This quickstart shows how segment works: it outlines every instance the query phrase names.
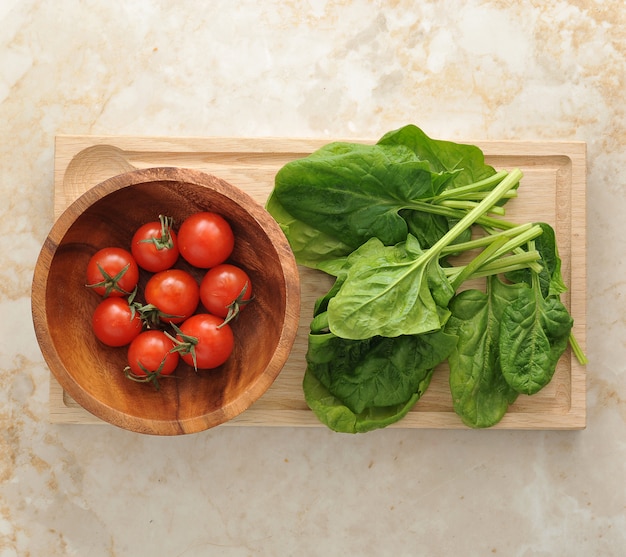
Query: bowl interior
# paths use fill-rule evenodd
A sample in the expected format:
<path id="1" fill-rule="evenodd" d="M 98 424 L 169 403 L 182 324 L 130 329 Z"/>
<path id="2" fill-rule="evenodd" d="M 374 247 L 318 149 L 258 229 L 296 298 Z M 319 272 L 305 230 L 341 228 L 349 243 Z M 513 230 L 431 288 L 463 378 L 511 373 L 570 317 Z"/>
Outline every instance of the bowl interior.
<path id="1" fill-rule="evenodd" d="M 266 220 L 265 211 L 246 195 L 214 177 L 180 180 L 155 178 L 140 171 L 133 173 L 128 186 L 118 178 L 95 187 L 73 204 L 55 224 L 47 242 L 51 257 L 48 263 L 43 296 L 45 326 L 36 326 L 42 350 L 53 373 L 67 392 L 85 408 L 105 420 L 128 429 L 158 434 L 174 434 L 198 431 L 220 424 L 242 412 L 270 386 L 284 364 L 293 340 L 289 322 L 297 323 L 297 316 L 287 308 L 290 286 L 291 263 L 276 246 L 274 222 Z M 99 249 L 109 246 L 128 247 L 134 231 L 143 223 L 157 219 L 160 214 L 171 216 L 179 224 L 192 213 L 207 210 L 218 212 L 229 221 L 237 239 L 230 261 L 241 266 L 249 273 L 256 297 L 232 324 L 236 344 L 234 352 L 226 364 L 217 369 L 197 372 L 181 363 L 175 373 L 176 378 L 163 379 L 158 392 L 149 385 L 136 383 L 124 377 L 127 348 L 107 348 L 96 339 L 91 330 L 91 314 L 101 298 L 85 286 L 85 270 L 90 257 Z M 175 267 L 187 269 L 200 280 L 204 272 L 187 265 L 181 258 Z M 150 274 L 142 272 L 139 287 L 140 296 Z M 34 290 L 32 303 L 38 302 Z"/>

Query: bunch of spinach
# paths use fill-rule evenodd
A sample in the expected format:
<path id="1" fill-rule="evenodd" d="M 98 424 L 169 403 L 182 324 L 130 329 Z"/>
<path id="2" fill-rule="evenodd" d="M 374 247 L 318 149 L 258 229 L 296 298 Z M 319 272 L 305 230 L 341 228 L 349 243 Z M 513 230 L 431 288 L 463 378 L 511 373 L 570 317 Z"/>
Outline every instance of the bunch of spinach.
<path id="1" fill-rule="evenodd" d="M 516 195 L 522 173 L 518 170 L 495 172 L 478 147 L 431 139 L 415 126 L 406 126 L 383 136 L 375 145 L 334 142 L 306 157 L 290 162 L 279 171 L 266 208 L 281 225 L 300 264 L 319 269 L 335 277 L 333 288 L 316 303 L 311 327 L 303 387 L 307 403 L 323 423 L 337 431 L 356 433 L 386 426 L 402 418 L 426 390 L 436 366 L 448 358 L 451 367 L 450 382 L 455 410 L 467 425 L 484 427 L 497 423 L 519 392 L 530 392 L 548 382 L 571 334 L 571 318 L 558 298 L 564 290 L 553 232 L 548 225 L 517 224 L 503 220 L 505 202 Z M 487 291 L 456 292 L 467 279 L 487 276 Z M 468 264 L 453 266 L 450 257 L 471 250 L 474 255 Z M 496 276 L 504 274 L 513 284 L 505 284 Z M 479 228 L 483 235 L 473 238 L 472 229 Z"/>

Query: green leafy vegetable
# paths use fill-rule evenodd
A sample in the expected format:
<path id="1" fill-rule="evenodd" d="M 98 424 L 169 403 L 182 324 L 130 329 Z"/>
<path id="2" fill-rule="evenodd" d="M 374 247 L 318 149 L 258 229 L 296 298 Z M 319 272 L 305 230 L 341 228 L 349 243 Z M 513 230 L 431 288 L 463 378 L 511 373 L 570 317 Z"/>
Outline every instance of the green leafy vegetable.
<path id="1" fill-rule="evenodd" d="M 401 145 L 388 147 L 340 143 L 332 143 L 307 157 L 287 164 L 276 175 L 274 194 L 289 214 L 335 238 L 339 238 L 354 249 L 371 237 L 377 237 L 387 244 L 397 243 L 405 238 L 408 231 L 406 221 L 397 213 L 415 199 L 426 199 L 435 196 L 455 174 L 451 172 L 431 172 L 427 162 L 419 160 L 411 150 Z"/>
<path id="2" fill-rule="evenodd" d="M 490 166 L 485 164 L 483 152 L 476 146 L 460 144 L 452 142 L 432 139 L 416 126 L 408 125 L 397 130 L 391 131 L 386 134 L 378 141 L 378 145 L 402 145 L 411 149 L 420 160 L 427 161 L 434 172 L 451 171 L 459 172 L 455 178 L 455 185 L 460 186 L 477 182 L 494 174 L 495 170 Z"/>
<path id="3" fill-rule="evenodd" d="M 345 433 L 362 433 L 385 427 L 402 419 L 411 409 L 426 389 L 430 380 L 430 376 L 420 387 L 420 391 L 414 394 L 404 403 L 389 407 L 373 407 L 356 414 L 351 410 L 339 399 L 330 393 L 308 368 L 303 378 L 303 390 L 306 402 L 321 422 L 334 431 Z"/>
<path id="4" fill-rule="evenodd" d="M 440 331 L 423 335 L 405 335 L 391 338 L 378 336 L 358 341 L 340 338 L 331 333 L 311 334 L 309 338 L 309 349 L 307 353 L 307 367 L 329 391 L 340 399 L 355 413 L 359 413 L 368 408 L 393 406 L 404 402 L 419 390 L 420 385 L 429 378 L 434 367 L 446 359 L 456 343 L 456 338 Z"/>
<path id="5" fill-rule="evenodd" d="M 352 249 L 339 239 L 332 237 L 318 229 L 299 220 L 288 213 L 280 203 L 273 192 L 267 201 L 266 208 L 278 222 L 285 235 L 289 240 L 291 248 L 298 263 L 313 268 L 318 268 L 322 262 L 335 259 L 351 253 Z"/>
<path id="6" fill-rule="evenodd" d="M 502 374 L 509 385 L 518 392 L 530 395 L 534 394 L 550 382 L 554 374 L 558 360 L 566 349 L 573 322 L 569 313 L 557 296 L 549 295 L 544 299 L 539 281 L 539 274 L 533 273 L 532 288 L 523 290 L 506 308 L 501 317 L 500 330 L 500 346 Z"/>
<path id="7" fill-rule="evenodd" d="M 362 339 L 377 335 L 396 336 L 403 334 L 417 334 L 437 330 L 444 326 L 448 311 L 442 312 L 433 297 L 439 295 L 439 302 L 444 309 L 454 292 L 439 267 L 439 260 L 442 250 L 485 213 L 511 186 L 519 181 L 522 172 L 515 170 L 505 176 L 502 180 L 482 202 L 471 210 L 430 249 L 423 252 L 413 237 L 409 236 L 406 241 L 393 247 L 385 248 L 379 240 L 373 238 L 349 257 L 355 259 L 348 270 L 346 279 L 336 295 L 329 304 L 329 322 L 331 331 L 341 337 L 352 339 Z"/>
<path id="8" fill-rule="evenodd" d="M 406 241 L 394 246 L 385 246 L 376 238 L 372 238 L 348 257 L 349 266 L 341 287 L 329 303 L 329 322 L 331 331 L 341 337 L 348 339 L 363 339 L 378 335 L 393 337 L 405 334 L 416 334 L 438 330 L 442 326 L 440 309 L 431 290 L 434 282 L 443 309 L 453 294 L 445 275 L 432 269 L 438 265 L 437 260 L 425 260 L 423 265 L 415 263 L 423 253 L 415 239 L 410 235 Z M 395 308 L 391 313 L 388 308 Z"/>
<path id="9" fill-rule="evenodd" d="M 500 321 L 506 307 L 524 291 L 529 290 L 526 284 L 506 285 L 494 276 L 487 279 L 487 291 L 483 292 L 475 289 L 466 290 L 455 296 L 450 305 L 452 314 L 445 328 L 447 333 L 458 337 L 458 342 L 448 359 L 450 370 L 449 382 L 455 411 L 466 425 L 475 428 L 489 427 L 499 422 L 511 403 L 517 398 L 518 393 L 509 386 L 502 374 L 500 363 L 501 356 L 500 345 Z"/>
<path id="10" fill-rule="evenodd" d="M 348 254 L 370 238 L 377 237 L 386 245 L 392 245 L 405 240 L 410 229 L 426 248 L 440 238 L 465 212 L 438 204 L 450 201 L 457 187 L 477 182 L 475 190 L 461 190 L 460 196 L 480 195 L 494 186 L 488 179 L 496 173 L 492 167 L 485 164 L 482 152 L 475 146 L 432 140 L 415 126 L 407 126 L 383 137 L 376 146 L 338 142 L 328 144 L 307 157 L 289 162 L 280 169 L 275 178 L 275 185 L 266 207 L 283 227 L 299 263 L 314 267 L 324 260 L 323 252 L 328 246 L 327 259 Z M 423 227 L 415 221 L 426 221 L 431 229 L 429 234 L 422 234 Z"/>
<path id="11" fill-rule="evenodd" d="M 298 263 L 326 272 L 336 279 L 330 290 L 316 301 L 311 327 L 303 387 L 307 403 L 321 421 L 335 431 L 355 433 L 384 427 L 404 417 L 425 391 L 438 364 L 447 359 L 450 365 L 450 385 L 456 413 L 470 427 L 488 427 L 498 422 L 520 393 L 536 392 L 550 380 L 558 360 L 569 342 L 581 363 L 585 358 L 571 334 L 572 319 L 558 297 L 565 289 L 554 231 L 548 224 L 519 224 L 505 220 L 505 203 L 516 196 L 522 174 L 518 169 L 497 171 L 486 163 L 479 147 L 431 139 L 419 128 L 409 125 L 386 134 L 374 145 L 332 142 L 307 157 L 287 163 L 276 175 L 275 186 L 266 206 L 286 234 Z M 459 290 L 467 280 L 486 276 L 486 290 Z M 454 264 L 454 256 L 465 252 L 473 254 L 463 265 Z"/>

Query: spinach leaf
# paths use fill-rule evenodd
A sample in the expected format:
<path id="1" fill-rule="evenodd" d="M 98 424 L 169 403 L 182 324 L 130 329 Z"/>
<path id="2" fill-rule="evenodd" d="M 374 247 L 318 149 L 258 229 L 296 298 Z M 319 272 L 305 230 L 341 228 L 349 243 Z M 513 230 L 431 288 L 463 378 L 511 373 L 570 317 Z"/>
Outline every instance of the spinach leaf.
<path id="1" fill-rule="evenodd" d="M 435 333 L 420 335 L 407 335 L 391 338 L 378 336 L 363 340 L 349 340 L 337 337 L 331 333 L 310 334 L 307 355 L 307 367 L 327 389 L 353 412 L 358 414 L 371 407 L 385 407 L 403 404 L 417 392 L 425 381 L 429 381 L 434 367 L 445 360 L 456 344 L 456 337 L 439 331 Z"/>
<path id="2" fill-rule="evenodd" d="M 539 223 L 543 233 L 530 244 L 528 249 L 537 249 L 541 258 L 541 271 L 537 272 L 531 269 L 524 269 L 506 274 L 507 279 L 528 284 L 532 288 L 512 304 L 503 315 L 501 338 L 503 356 L 502 369 L 507 382 L 520 393 L 534 394 L 550 382 L 554 374 L 558 360 L 571 341 L 575 356 L 584 364 L 586 360 L 572 335 L 573 321 L 568 311 L 560 300 L 560 294 L 568 290 L 561 275 L 561 260 L 559 256 L 554 229 L 548 223 Z"/>
<path id="3" fill-rule="evenodd" d="M 445 328 L 446 333 L 458 336 L 458 342 L 448 359 L 450 370 L 449 382 L 455 411 L 466 425 L 475 428 L 489 427 L 499 422 L 507 410 L 519 394 L 508 385 L 502 374 L 500 361 L 501 357 L 499 340 L 501 319 L 506 307 L 518 297 L 528 286 L 524 284 L 507 285 L 496 276 L 487 278 L 487 291 L 483 292 L 475 289 L 462 291 L 453 298 L 450 304 L 451 314 Z"/>
<path id="4" fill-rule="evenodd" d="M 494 169 L 484 163 L 482 152 L 475 146 L 429 139 L 418 127 L 410 125 L 387 134 L 375 145 L 368 145 L 337 142 L 329 144 L 306 157 L 287 163 L 276 175 L 274 188 L 266 207 L 282 227 L 292 247 L 298 263 L 316 268 L 324 259 L 345 256 L 371 237 L 377 237 L 388 246 L 404 240 L 409 231 L 417 237 L 423 248 L 430 248 L 463 216 L 464 212 L 431 205 L 443 191 L 451 195 L 450 186 L 471 184 L 473 176 L 479 181 L 496 175 Z M 457 241 L 469 240 L 469 230 L 462 230 Z"/>
<path id="5" fill-rule="evenodd" d="M 437 259 L 419 259 L 424 253 L 415 239 L 409 235 L 406 241 L 394 246 L 385 246 L 376 238 L 372 238 L 349 256 L 346 276 L 336 294 L 328 303 L 328 309 L 330 330 L 338 336 L 354 340 L 380 336 L 394 337 L 404 334 L 416 334 L 439 330 L 447 316 L 447 303 L 454 293 L 443 272 L 439 269 Z"/>
<path id="6" fill-rule="evenodd" d="M 428 161 L 432 170 L 436 172 L 447 171 L 459 171 L 446 187 L 457 187 L 477 182 L 495 174 L 495 168 L 485 164 L 483 152 L 476 146 L 432 139 L 415 125 L 409 125 L 387 133 L 378 141 L 378 145 L 403 145 L 409 148 L 422 160 Z M 422 211 L 406 211 L 403 216 L 408 221 L 409 230 L 418 240 L 423 249 L 431 248 L 457 221 L 442 215 L 433 214 Z M 466 241 L 470 239 L 471 230 L 467 229 L 457 241 Z"/>
<path id="7" fill-rule="evenodd" d="M 318 268 L 320 263 L 349 254 L 353 249 L 340 240 L 326 234 L 320 230 L 297 219 L 288 213 L 278 200 L 275 194 L 271 193 L 266 204 L 266 208 L 279 224 L 288 241 L 298 263 L 313 268 Z"/>
<path id="8" fill-rule="evenodd" d="M 333 431 L 345 433 L 362 433 L 385 427 L 402 419 L 411 409 L 426 389 L 430 378 L 420 386 L 420 390 L 412 395 L 406 402 L 389 407 L 373 407 L 356 414 L 351 410 L 339 399 L 330 393 L 311 371 L 306 369 L 303 380 L 303 389 L 305 400 L 310 408 L 321 422 Z"/>
<path id="9" fill-rule="evenodd" d="M 483 152 L 476 146 L 432 139 L 427 136 L 421 129 L 414 125 L 408 125 L 401 128 L 387 133 L 378 141 L 378 145 L 402 145 L 410 148 L 421 160 L 428 161 L 433 172 L 452 171 L 457 170 L 458 174 L 454 177 L 454 185 L 459 186 L 472 183 L 483 179 L 495 173 L 494 168 L 485 164 Z"/>
<path id="10" fill-rule="evenodd" d="M 429 385 L 435 367 L 445 359 L 455 346 L 457 337 L 439 331 L 430 334 L 394 337 L 374 337 L 362 340 L 342 339 L 329 332 L 327 306 L 336 292 L 335 284 L 327 294 L 316 301 L 306 357 L 307 363 L 303 386 L 307 404 L 324 424 L 336 431 L 356 433 L 384 427 L 401 419 L 417 401 Z M 343 282 L 344 278 L 340 271 L 337 283 Z"/>
<path id="11" fill-rule="evenodd" d="M 439 193 L 454 176 L 456 171 L 432 172 L 428 162 L 419 160 L 413 151 L 401 145 L 368 145 L 336 142 L 323 147 L 305 158 L 292 161 L 281 168 L 275 178 L 274 195 L 290 215 L 355 249 L 371 237 L 376 237 L 389 246 L 405 239 L 408 230 L 406 222 L 398 213 L 415 199 L 428 199 Z"/>
<path id="12" fill-rule="evenodd" d="M 558 360 L 566 349 L 573 324 L 573 320 L 562 302 L 555 296 L 543 297 L 539 283 L 539 277 L 535 274 L 533 288 L 522 290 L 518 298 L 505 308 L 500 324 L 500 339 L 501 367 L 503 375 L 508 384 L 519 393 L 531 395 L 537 392 L 550 382 L 554 374 Z"/>

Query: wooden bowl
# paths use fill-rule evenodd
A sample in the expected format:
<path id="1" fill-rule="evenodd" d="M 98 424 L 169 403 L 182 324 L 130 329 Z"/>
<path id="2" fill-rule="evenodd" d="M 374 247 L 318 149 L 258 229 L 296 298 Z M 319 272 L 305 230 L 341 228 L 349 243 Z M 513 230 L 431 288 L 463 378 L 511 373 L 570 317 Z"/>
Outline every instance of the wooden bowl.
<path id="1" fill-rule="evenodd" d="M 298 326 L 300 302 L 299 277 L 295 260 L 281 229 L 263 207 L 239 189 L 216 177 L 193 170 L 170 168 L 153 168 L 124 173 L 102 182 L 78 198 L 57 220 L 45 241 L 36 264 L 32 288 L 32 311 L 35 331 L 46 362 L 63 389 L 85 409 L 107 422 L 128 430 L 157 435 L 173 435 L 198 432 L 226 422 L 244 411 L 268 389 L 282 369 L 292 347 Z M 101 298 L 85 286 L 85 271 L 88 260 L 99 249 L 109 246 L 128 247 L 134 231 L 143 223 L 158 219 L 159 214 L 171 215 L 179 225 L 188 215 L 205 209 L 220 213 L 229 221 L 237 239 L 230 261 L 247 269 L 254 287 L 255 299 L 232 325 L 237 345 L 228 362 L 216 370 L 196 371 L 181 363 L 173 378 L 162 379 L 160 390 L 128 380 L 124 375 L 127 348 L 109 348 L 97 340 L 91 330 L 91 315 Z M 141 275 L 139 292 L 150 275 Z M 188 269 L 181 257 L 176 266 Z M 203 271 L 193 270 L 199 280 Z"/>

